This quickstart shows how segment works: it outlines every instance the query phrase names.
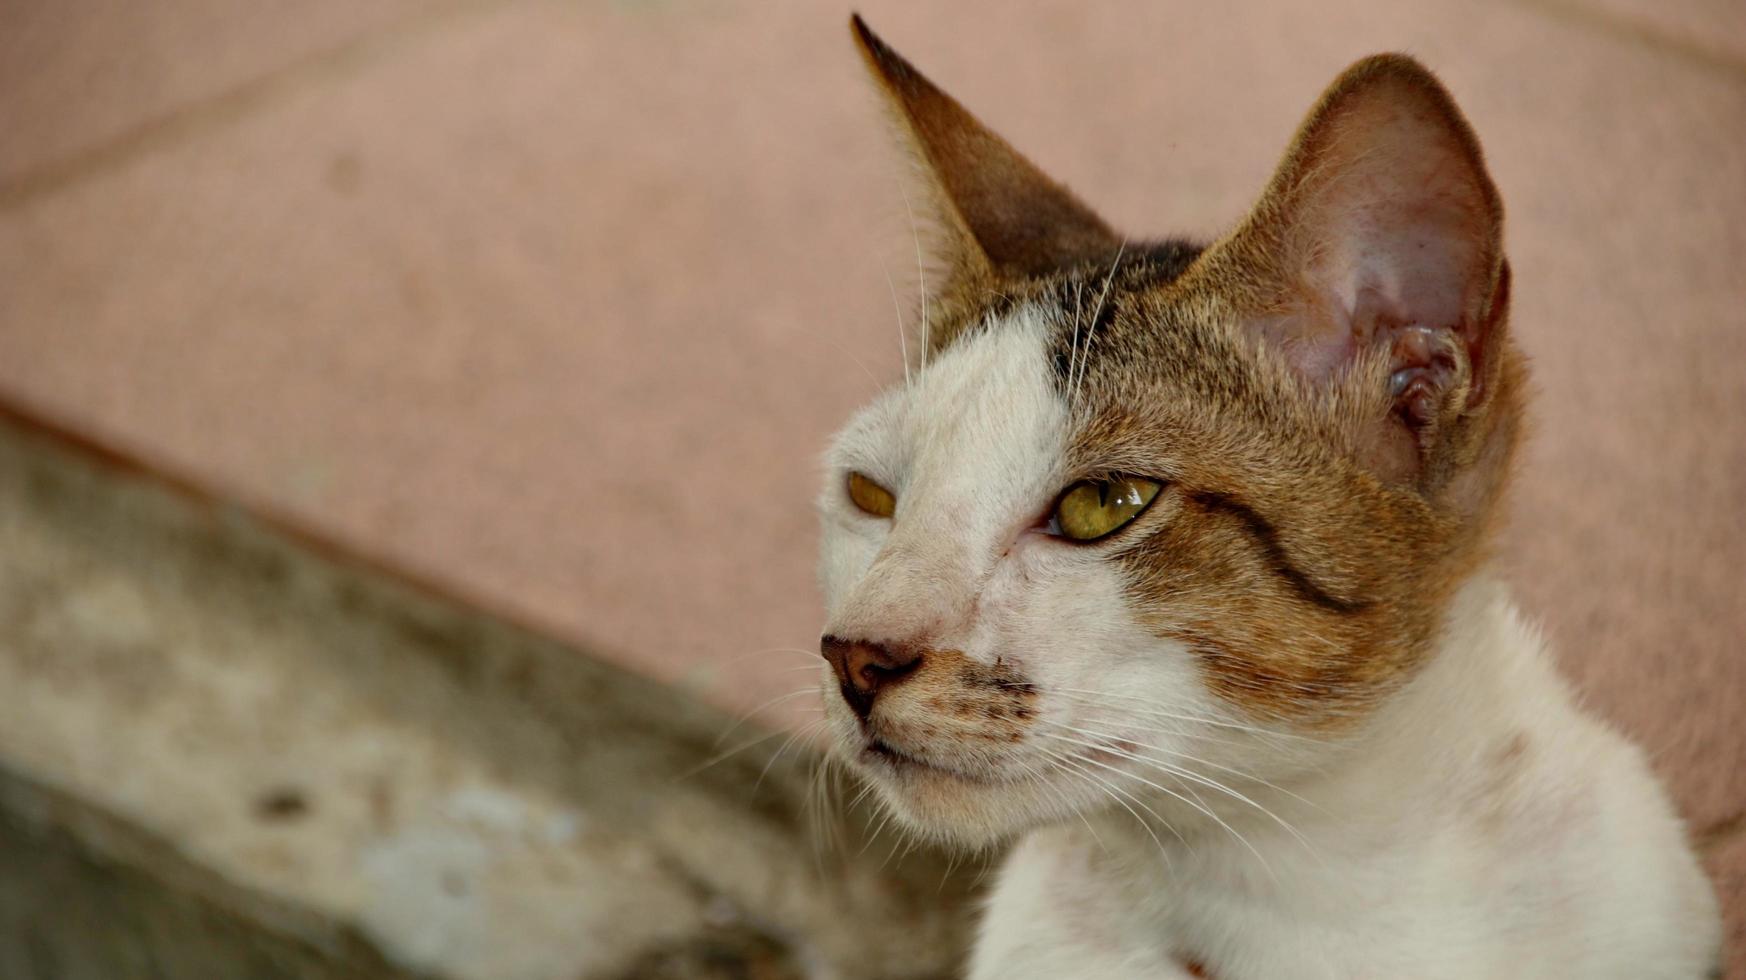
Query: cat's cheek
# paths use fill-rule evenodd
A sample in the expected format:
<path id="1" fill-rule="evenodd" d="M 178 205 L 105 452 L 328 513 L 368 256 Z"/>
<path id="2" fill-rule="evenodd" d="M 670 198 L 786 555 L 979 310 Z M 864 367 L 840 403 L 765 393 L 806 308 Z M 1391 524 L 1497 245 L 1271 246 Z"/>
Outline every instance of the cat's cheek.
<path id="1" fill-rule="evenodd" d="M 1135 705 L 1203 718 L 1214 707 L 1194 656 L 1181 642 L 1159 636 L 1145 623 L 1132 601 L 1126 578 L 1111 563 L 1081 550 L 1070 550 L 1071 562 L 1042 563 L 1032 568 L 1035 581 L 1029 604 L 1018 618 L 1021 625 L 1009 645 L 1020 650 L 1030 676 L 1045 696 L 1044 720 L 1128 737 L 1133 734 Z"/>

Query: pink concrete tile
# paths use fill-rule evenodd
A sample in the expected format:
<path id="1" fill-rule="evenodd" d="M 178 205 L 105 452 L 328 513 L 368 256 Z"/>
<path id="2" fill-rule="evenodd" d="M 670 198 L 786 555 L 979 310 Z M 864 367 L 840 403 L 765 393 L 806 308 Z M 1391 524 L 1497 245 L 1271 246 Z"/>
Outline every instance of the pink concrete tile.
<path id="1" fill-rule="evenodd" d="M 0 182 L 75 154 L 173 110 L 263 76 L 405 16 L 415 5 L 409 0 L 367 0 L 363 3 L 207 0 L 53 0 L 0 0 Z"/>
<path id="2" fill-rule="evenodd" d="M 516 6 L 437 32 L 348 77 L 319 79 L 250 118 L 0 216 L 0 384 L 258 503 L 288 513 L 653 673 L 746 707 L 809 683 L 820 613 L 811 581 L 816 456 L 827 433 L 876 387 L 900 376 L 887 269 L 907 298 L 914 258 L 892 155 L 836 7 L 745 5 Z M 1593 705 L 1645 741 L 1698 825 L 1708 826 L 1746 803 L 1746 741 L 1733 723 L 1745 694 L 1742 498 L 1746 493 L 1746 288 L 1734 271 L 1742 235 L 1746 82 L 1649 45 L 1512 5 L 1120 6 L 1046 2 L 995 19 L 961 4 L 870 5 L 871 23 L 1021 146 L 1132 232 L 1216 232 L 1241 214 L 1316 91 L 1353 57 L 1403 47 L 1440 69 L 1474 117 L 1510 206 L 1519 334 L 1537 361 L 1539 430 L 1525 461 L 1508 564 Z"/>
<path id="3" fill-rule="evenodd" d="M 1727 65 L 1737 72 L 1746 72 L 1746 5 L 1734 0 L 1550 0 L 1546 7 L 1551 11 L 1581 18 L 1592 18 L 1597 26 L 1641 37 L 1649 42 L 1687 50 L 1692 54 Z"/>
<path id="4" fill-rule="evenodd" d="M 862 227 L 876 197 L 836 187 L 889 168 L 835 157 L 836 179 L 809 163 L 824 145 L 879 147 L 870 106 L 853 84 L 835 17 L 817 59 L 837 66 L 834 96 L 856 109 L 833 121 L 831 96 L 744 68 L 743 53 L 716 42 L 703 21 L 537 7 L 512 10 L 347 83 L 315 88 L 251 122 L 7 216 L 0 234 L 0 279 L 17 286 L 0 339 L 0 368 L 10 386 L 163 454 L 248 497 L 350 535 L 369 548 L 457 582 L 499 605 L 620 652 L 641 668 L 671 679 L 713 670 L 731 695 L 751 699 L 803 681 L 773 664 L 816 664 L 817 604 L 810 582 L 814 464 L 824 432 L 898 370 L 890 295 L 877 263 L 879 238 Z M 661 70 L 668 47 L 690 54 L 686 72 Z"/>

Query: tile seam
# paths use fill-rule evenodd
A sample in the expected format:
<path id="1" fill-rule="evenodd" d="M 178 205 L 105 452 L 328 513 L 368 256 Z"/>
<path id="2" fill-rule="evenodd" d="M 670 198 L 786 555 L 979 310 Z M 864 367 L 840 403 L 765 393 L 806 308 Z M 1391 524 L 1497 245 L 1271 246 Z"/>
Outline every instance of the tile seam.
<path id="1" fill-rule="evenodd" d="M 1724 49 L 1658 26 L 1638 18 L 1589 7 L 1575 0 L 1512 0 L 1512 5 L 1538 12 L 1552 19 L 1582 26 L 1603 34 L 1631 42 L 1670 57 L 1684 64 L 1692 64 L 1727 74 L 1739 81 L 1746 81 L 1746 58 Z"/>
<path id="2" fill-rule="evenodd" d="M 396 50 L 457 21 L 512 5 L 518 0 L 451 0 L 442 4 L 421 5 L 409 15 L 271 71 L 147 119 L 123 131 L 0 181 L 0 216 L 93 178 L 120 169 L 133 161 L 234 124 L 311 86 L 347 78 L 393 54 Z"/>

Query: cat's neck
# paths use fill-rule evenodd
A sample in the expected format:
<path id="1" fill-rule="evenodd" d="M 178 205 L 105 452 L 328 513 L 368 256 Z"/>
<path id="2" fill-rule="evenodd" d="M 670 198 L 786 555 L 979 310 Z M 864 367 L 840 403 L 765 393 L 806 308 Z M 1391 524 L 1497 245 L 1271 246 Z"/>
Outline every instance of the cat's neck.
<path id="1" fill-rule="evenodd" d="M 1373 716 L 1340 761 L 1306 788 L 1350 820 L 1391 811 L 1395 819 L 1448 803 L 1495 780 L 1497 765 L 1508 763 L 1544 733 L 1591 725 L 1577 713 L 1564 683 L 1557 673 L 1538 630 L 1523 620 L 1502 583 L 1487 575 L 1474 578 L 1458 593 L 1447 614 L 1442 638 L 1422 672 Z"/>

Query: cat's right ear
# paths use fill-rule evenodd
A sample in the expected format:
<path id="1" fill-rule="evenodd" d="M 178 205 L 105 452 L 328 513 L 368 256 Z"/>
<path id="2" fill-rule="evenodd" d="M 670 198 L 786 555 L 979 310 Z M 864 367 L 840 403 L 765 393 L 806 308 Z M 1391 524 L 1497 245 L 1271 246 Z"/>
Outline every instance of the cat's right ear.
<path id="1" fill-rule="evenodd" d="M 1121 247 L 1116 234 L 1094 213 L 983 124 L 879 38 L 856 13 L 851 19 L 852 32 L 871 72 L 890 105 L 906 144 L 928 178 L 932 214 L 944 235 L 939 257 L 960 285 L 976 283 L 995 288 L 1001 280 L 1042 274 L 1092 259 L 1103 259 Z"/>

